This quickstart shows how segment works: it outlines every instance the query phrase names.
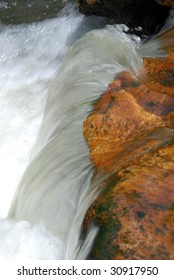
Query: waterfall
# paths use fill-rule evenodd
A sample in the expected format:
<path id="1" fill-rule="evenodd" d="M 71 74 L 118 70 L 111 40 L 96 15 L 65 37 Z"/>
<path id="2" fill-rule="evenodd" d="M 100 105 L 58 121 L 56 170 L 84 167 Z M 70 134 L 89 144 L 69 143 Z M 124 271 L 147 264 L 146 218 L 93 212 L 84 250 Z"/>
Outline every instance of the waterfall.
<path id="1" fill-rule="evenodd" d="M 83 121 L 92 109 L 92 104 L 104 91 L 117 73 L 123 70 L 129 70 L 135 77 L 142 66 L 141 56 L 138 50 L 140 45 L 139 38 L 127 35 L 117 26 L 106 26 L 106 20 L 102 18 L 86 18 L 79 14 L 72 3 L 68 3 L 56 18 L 37 23 L 5 26 L 1 25 L 0 55 L 1 71 L 0 130 L 1 135 L 0 146 L 0 163 L 1 167 L 0 184 L 0 259 L 85 259 L 89 252 L 98 229 L 92 226 L 87 236 L 82 240 L 81 235 L 82 224 L 85 214 L 89 206 L 96 197 L 100 178 L 93 180 L 93 167 L 89 158 L 89 150 L 83 135 Z"/>

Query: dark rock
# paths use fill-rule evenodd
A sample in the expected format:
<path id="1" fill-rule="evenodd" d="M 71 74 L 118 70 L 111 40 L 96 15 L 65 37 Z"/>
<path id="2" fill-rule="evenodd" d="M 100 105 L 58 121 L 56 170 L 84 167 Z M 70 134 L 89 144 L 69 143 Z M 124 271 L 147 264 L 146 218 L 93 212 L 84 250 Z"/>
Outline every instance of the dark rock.
<path id="1" fill-rule="evenodd" d="M 125 24 L 130 27 L 130 31 L 135 33 L 137 29 L 137 33 L 149 35 L 157 33 L 164 24 L 164 22 L 168 16 L 169 8 L 160 5 L 155 2 L 155 0 L 109 0 L 111 1 L 105 0 L 79 0 L 79 11 L 86 15 L 91 15 L 91 14 L 109 17 L 115 19 L 115 23 L 121 24 Z M 140 32 L 140 28 L 143 30 Z"/>

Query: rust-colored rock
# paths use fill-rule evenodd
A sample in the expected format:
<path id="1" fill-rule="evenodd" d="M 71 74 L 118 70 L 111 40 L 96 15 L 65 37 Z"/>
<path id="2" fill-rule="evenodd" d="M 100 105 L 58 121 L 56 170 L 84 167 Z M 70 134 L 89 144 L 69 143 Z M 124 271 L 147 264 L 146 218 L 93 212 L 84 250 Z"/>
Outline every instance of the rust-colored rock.
<path id="1" fill-rule="evenodd" d="M 164 5 L 170 7 L 174 7 L 174 0 L 156 0 L 157 2 L 158 3 L 162 5 Z"/>
<path id="2" fill-rule="evenodd" d="M 146 80 L 141 82 L 133 79 L 130 74 L 126 72 L 120 73 L 110 85 L 107 90 L 94 106 L 93 112 L 88 117 L 84 123 L 84 135 L 89 145 L 91 158 L 97 170 L 103 170 L 104 174 L 108 176 L 103 183 L 103 189 L 100 195 L 87 212 L 84 228 L 87 229 L 92 220 L 99 226 L 100 230 L 89 258 L 96 259 L 174 259 L 174 81 L 174 59 L 173 50 L 169 49 L 169 55 L 165 58 L 152 59 L 148 58 L 144 59 L 144 65 L 148 75 Z"/>
<path id="3" fill-rule="evenodd" d="M 161 141 L 161 133 L 164 133 L 164 127 L 168 127 L 173 128 L 173 119 L 168 117 L 173 115 L 174 105 L 174 96 L 171 96 L 172 88 L 174 93 L 174 86 L 167 87 L 161 84 L 161 88 L 166 92 L 167 90 L 169 94 L 158 93 L 160 92 L 150 89 L 155 87 L 155 83 L 152 83 L 151 79 L 144 84 L 139 83 L 131 78 L 130 74 L 125 72 L 118 75 L 114 82 L 110 85 L 108 90 L 97 103 L 94 107 L 93 113 L 86 119 L 84 127 L 84 134 L 87 140 L 91 150 L 91 158 L 97 168 L 101 168 L 105 167 L 106 170 L 115 171 L 115 161 L 117 166 L 119 161 L 119 168 L 126 164 L 123 154 L 125 154 L 125 158 L 130 157 L 135 148 L 140 150 L 140 146 L 145 145 L 145 142 L 150 143 L 150 150 L 152 147 L 153 142 L 155 146 Z M 148 143 L 144 149 L 148 150 Z M 156 137 L 150 136 L 156 134 Z M 123 163 L 121 165 L 121 159 Z"/>
<path id="4" fill-rule="evenodd" d="M 174 172 L 174 165 L 172 162 L 174 151 L 173 145 L 170 149 L 163 148 L 150 154 L 146 154 L 134 164 L 127 167 L 116 174 L 112 175 L 106 183 L 106 187 L 98 199 L 89 210 L 86 219 L 86 227 L 94 218 L 96 224 L 100 226 L 100 230 L 91 253 L 90 258 L 97 259 L 174 259 L 174 194 L 173 190 Z"/>

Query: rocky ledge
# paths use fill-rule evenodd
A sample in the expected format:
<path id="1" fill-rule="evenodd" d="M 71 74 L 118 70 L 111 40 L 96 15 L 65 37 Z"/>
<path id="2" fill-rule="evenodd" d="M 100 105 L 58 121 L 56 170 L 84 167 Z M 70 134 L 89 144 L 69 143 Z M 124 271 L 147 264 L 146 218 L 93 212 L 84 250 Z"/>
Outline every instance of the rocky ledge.
<path id="1" fill-rule="evenodd" d="M 89 258 L 94 259 L 174 259 L 174 135 L 174 49 L 170 48 L 168 57 L 162 58 L 144 58 L 144 65 L 147 75 L 145 80 L 136 80 L 127 72 L 120 73 L 110 85 L 108 89 L 96 103 L 91 113 L 84 122 L 84 135 L 90 148 L 90 156 L 97 172 L 102 171 L 107 178 L 102 182 L 100 195 L 87 212 L 84 224 L 84 230 L 87 231 L 92 222 L 98 225 L 100 229 Z M 173 28 L 170 35 L 174 35 Z"/>

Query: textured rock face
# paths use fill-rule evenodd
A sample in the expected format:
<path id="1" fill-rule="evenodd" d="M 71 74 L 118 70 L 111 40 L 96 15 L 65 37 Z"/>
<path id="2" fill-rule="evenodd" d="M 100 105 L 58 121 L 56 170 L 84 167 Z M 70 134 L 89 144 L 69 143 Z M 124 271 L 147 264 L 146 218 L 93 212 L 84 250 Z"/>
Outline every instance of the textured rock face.
<path id="1" fill-rule="evenodd" d="M 98 102 L 94 105 L 94 109 L 84 123 L 84 134 L 90 148 L 91 159 L 97 170 L 102 170 L 108 177 L 101 186 L 102 190 L 101 194 L 88 211 L 85 222 L 85 230 L 93 220 L 99 226 L 100 230 L 89 258 L 96 259 L 174 259 L 174 140 L 174 74 L 173 67 L 174 59 L 173 49 L 167 58 L 154 59 L 147 58 L 143 60 L 148 76 L 146 80 L 140 81 L 134 80 L 129 73 L 125 72 L 119 74 Z"/>
<path id="2" fill-rule="evenodd" d="M 168 8 L 157 4 L 154 0 L 146 1 L 148 0 L 122 0 L 124 1 L 116 0 L 78 0 L 79 4 L 79 8 L 80 12 L 89 15 L 93 14 L 102 16 L 111 17 L 115 19 L 115 23 L 119 23 L 128 25 L 134 32 L 136 28 L 140 27 L 143 29 L 143 33 L 148 35 L 154 33 L 158 32 L 161 26 L 163 26 L 165 20 L 168 16 Z"/>

